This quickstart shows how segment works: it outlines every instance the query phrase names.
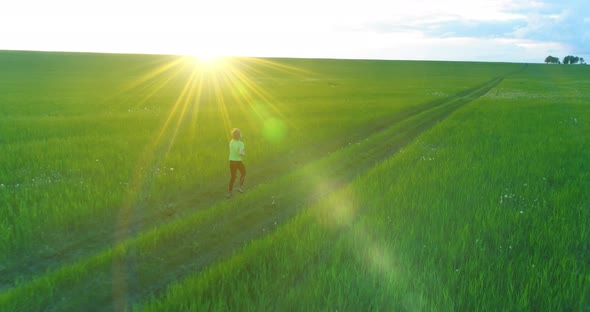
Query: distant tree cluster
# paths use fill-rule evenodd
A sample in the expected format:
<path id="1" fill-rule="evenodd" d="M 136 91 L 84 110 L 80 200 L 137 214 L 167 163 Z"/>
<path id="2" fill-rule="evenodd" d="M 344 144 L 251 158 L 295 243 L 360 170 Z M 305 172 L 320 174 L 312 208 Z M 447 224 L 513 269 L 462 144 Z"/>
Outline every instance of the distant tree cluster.
<path id="1" fill-rule="evenodd" d="M 550 55 L 546 57 L 544 62 L 548 64 L 559 64 L 561 63 L 558 57 L 555 57 Z"/>
<path id="2" fill-rule="evenodd" d="M 567 55 L 569 56 L 564 57 L 563 62 L 563 64 L 586 64 L 586 63 L 584 59 L 577 56 Z M 550 64 L 561 64 L 561 62 L 559 58 L 550 55 L 545 58 L 545 63 Z"/>

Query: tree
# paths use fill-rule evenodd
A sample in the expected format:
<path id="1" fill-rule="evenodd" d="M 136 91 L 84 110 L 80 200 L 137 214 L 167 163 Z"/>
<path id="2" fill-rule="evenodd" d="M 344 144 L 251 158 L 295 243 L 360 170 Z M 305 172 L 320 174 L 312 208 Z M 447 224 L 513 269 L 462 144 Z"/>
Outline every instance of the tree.
<path id="1" fill-rule="evenodd" d="M 578 56 L 574 56 L 572 60 L 571 64 L 575 64 L 579 63 L 580 58 Z"/>
<path id="2" fill-rule="evenodd" d="M 585 58 L 580 58 L 580 64 L 581 64 L 585 65 L 586 63 L 584 59 Z"/>
<path id="3" fill-rule="evenodd" d="M 564 56 L 563 63 L 566 64 L 577 64 L 580 60 L 580 58 L 576 56 L 569 55 L 565 57 Z"/>
<path id="4" fill-rule="evenodd" d="M 546 57 L 545 62 L 545 63 L 550 64 L 558 64 L 560 63 L 559 58 L 551 56 L 552 55 L 550 55 Z"/>

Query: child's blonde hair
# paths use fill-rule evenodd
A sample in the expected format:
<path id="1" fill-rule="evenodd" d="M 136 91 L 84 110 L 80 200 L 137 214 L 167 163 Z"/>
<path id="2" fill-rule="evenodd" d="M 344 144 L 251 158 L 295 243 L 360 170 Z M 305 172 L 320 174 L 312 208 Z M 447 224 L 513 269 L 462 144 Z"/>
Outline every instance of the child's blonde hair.
<path id="1" fill-rule="evenodd" d="M 239 140 L 241 137 L 241 132 L 238 128 L 234 128 L 232 131 L 232 138 L 235 140 Z"/>

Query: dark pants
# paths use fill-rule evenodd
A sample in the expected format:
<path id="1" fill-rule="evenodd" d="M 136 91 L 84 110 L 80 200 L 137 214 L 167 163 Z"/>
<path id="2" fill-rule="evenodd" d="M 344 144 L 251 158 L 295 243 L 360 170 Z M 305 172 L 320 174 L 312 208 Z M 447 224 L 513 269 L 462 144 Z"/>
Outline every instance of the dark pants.
<path id="1" fill-rule="evenodd" d="M 233 189 L 233 186 L 236 178 L 236 174 L 239 169 L 240 173 L 240 185 L 243 185 L 246 173 L 245 167 L 242 161 L 230 161 L 230 172 L 231 176 L 229 184 L 229 189 L 230 193 Z"/>

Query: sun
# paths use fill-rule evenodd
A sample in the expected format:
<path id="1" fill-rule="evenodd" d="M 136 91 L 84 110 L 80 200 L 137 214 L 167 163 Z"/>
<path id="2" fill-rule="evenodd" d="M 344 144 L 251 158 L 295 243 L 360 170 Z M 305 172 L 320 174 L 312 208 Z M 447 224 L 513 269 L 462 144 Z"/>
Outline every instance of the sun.
<path id="1" fill-rule="evenodd" d="M 219 60 L 220 56 L 216 54 L 212 53 L 200 53 L 193 56 L 199 61 L 205 63 L 214 63 L 218 58 Z"/>
<path id="2" fill-rule="evenodd" d="M 194 54 L 190 57 L 195 65 L 199 68 L 204 71 L 218 71 L 222 69 L 226 66 L 227 60 L 219 54 L 207 53 L 197 53 L 199 54 Z"/>

